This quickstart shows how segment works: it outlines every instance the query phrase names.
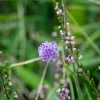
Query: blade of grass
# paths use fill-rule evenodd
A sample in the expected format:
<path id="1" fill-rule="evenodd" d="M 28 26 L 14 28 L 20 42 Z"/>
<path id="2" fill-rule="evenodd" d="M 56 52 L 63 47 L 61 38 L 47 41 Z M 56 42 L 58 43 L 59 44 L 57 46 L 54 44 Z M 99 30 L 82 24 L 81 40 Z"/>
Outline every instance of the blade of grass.
<path id="1" fill-rule="evenodd" d="M 73 70 L 75 74 L 73 76 L 76 88 L 79 100 L 84 100 L 83 97 L 80 86 L 78 79 L 78 78 L 75 68 L 75 64 L 73 62 Z"/>
<path id="2" fill-rule="evenodd" d="M 93 100 L 87 87 L 85 83 L 84 86 L 86 91 L 87 97 L 88 95 L 88 100 Z"/>
<path id="3" fill-rule="evenodd" d="M 97 31 L 93 33 L 94 34 L 89 37 L 93 40 L 91 41 L 93 41 L 98 38 L 100 37 L 100 33 L 99 35 L 100 31 Z M 81 53 L 82 52 L 85 50 L 87 50 L 85 49 L 89 46 L 89 42 L 87 41 L 85 41 L 80 48 Z"/>
<path id="4" fill-rule="evenodd" d="M 59 86 L 57 87 L 52 88 L 50 92 L 48 94 L 45 100 L 50 100 L 52 96 L 53 98 L 54 94 L 57 94 L 55 92 Z"/>
<path id="5" fill-rule="evenodd" d="M 74 89 L 72 81 L 70 75 L 67 73 L 66 73 L 68 77 L 70 89 L 71 91 L 71 99 L 74 100 L 75 100 Z"/>
<path id="6" fill-rule="evenodd" d="M 20 57 L 20 60 L 24 60 L 25 56 L 26 40 L 26 35 L 25 37 L 26 32 L 25 34 L 25 29 L 24 16 L 24 7 L 23 0 L 18 0 L 17 5 L 18 14 L 19 24 L 19 28 L 20 42 L 20 53 L 19 51 L 20 55 L 19 53 Z"/>
<path id="7" fill-rule="evenodd" d="M 70 13 L 66 8 L 66 13 L 67 13 L 69 17 L 73 22 L 79 29 L 80 32 L 86 39 L 96 51 L 99 55 L 100 54 L 100 50 L 98 46 L 94 43 L 95 42 L 91 40 L 91 39 L 87 34 L 79 25 Z"/>

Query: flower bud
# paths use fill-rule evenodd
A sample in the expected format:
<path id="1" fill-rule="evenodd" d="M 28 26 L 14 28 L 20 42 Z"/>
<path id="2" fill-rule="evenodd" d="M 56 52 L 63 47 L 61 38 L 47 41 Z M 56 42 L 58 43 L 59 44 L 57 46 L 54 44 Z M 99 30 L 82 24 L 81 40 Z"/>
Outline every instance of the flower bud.
<path id="1" fill-rule="evenodd" d="M 73 50 L 74 53 L 76 50 L 76 48 L 71 49 Z"/>
<path id="2" fill-rule="evenodd" d="M 58 26 L 59 30 L 61 27 L 62 26 Z"/>
<path id="3" fill-rule="evenodd" d="M 81 55 L 77 58 L 80 60 L 84 57 Z"/>
<path id="4" fill-rule="evenodd" d="M 12 82 L 10 80 L 8 84 L 10 86 L 12 86 Z"/>
<path id="5" fill-rule="evenodd" d="M 74 40 L 75 37 L 73 36 L 72 35 L 71 40 Z"/>
<path id="6" fill-rule="evenodd" d="M 83 70 L 82 68 L 78 68 L 80 69 L 77 71 L 81 73 Z"/>
<path id="7" fill-rule="evenodd" d="M 76 43 L 74 42 L 69 42 L 73 45 Z"/>
<path id="8" fill-rule="evenodd" d="M 55 7 L 55 10 L 59 9 L 58 8 L 57 4 Z"/>
<path id="9" fill-rule="evenodd" d="M 100 70 L 100 66 L 99 65 L 98 70 Z"/>

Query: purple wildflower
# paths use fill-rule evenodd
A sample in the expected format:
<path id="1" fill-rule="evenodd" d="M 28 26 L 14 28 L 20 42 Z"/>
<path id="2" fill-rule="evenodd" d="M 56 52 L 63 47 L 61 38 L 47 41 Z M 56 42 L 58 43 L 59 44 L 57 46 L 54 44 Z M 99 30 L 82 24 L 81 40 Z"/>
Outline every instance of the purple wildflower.
<path id="1" fill-rule="evenodd" d="M 66 59 L 66 60 L 71 63 L 72 62 L 74 62 L 74 57 L 69 58 L 68 56 Z"/>
<path id="2" fill-rule="evenodd" d="M 62 100 L 70 99 L 69 98 L 69 96 L 68 95 L 70 91 L 68 90 L 70 89 L 64 88 L 60 88 L 62 89 L 57 89 L 57 91 L 56 91 L 59 95 Z"/>
<path id="3" fill-rule="evenodd" d="M 51 60 L 55 60 L 57 55 L 57 47 L 55 42 L 44 42 L 46 43 L 42 43 L 42 46 L 41 44 L 38 50 L 40 59 L 43 61 L 47 62 L 48 64 Z"/>

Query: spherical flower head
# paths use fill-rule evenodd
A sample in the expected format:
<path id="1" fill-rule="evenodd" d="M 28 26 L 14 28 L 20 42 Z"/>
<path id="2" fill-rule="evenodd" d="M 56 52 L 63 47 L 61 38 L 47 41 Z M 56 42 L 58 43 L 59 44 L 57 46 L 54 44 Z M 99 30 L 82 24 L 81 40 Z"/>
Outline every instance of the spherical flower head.
<path id="1" fill-rule="evenodd" d="M 41 44 L 39 48 L 38 47 L 39 56 L 41 60 L 47 62 L 48 64 L 51 60 L 55 60 L 57 56 L 57 47 L 55 42 L 44 42 L 43 44 L 42 42 L 42 46 Z"/>

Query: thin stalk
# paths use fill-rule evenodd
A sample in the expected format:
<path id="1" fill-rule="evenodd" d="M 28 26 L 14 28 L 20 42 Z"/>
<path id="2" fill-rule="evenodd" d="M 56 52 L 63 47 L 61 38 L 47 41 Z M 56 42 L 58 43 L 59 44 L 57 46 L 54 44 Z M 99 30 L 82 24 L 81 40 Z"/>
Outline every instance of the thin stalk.
<path id="1" fill-rule="evenodd" d="M 40 82 L 37 93 L 35 100 L 38 100 L 39 95 L 40 91 L 44 78 L 45 77 L 48 66 L 48 64 L 46 64 L 46 65 L 43 72 Z"/>
<path id="2" fill-rule="evenodd" d="M 4 83 L 4 81 L 2 73 L 1 68 L 0 69 L 0 74 L 3 85 L 7 99 L 8 100 L 9 100 L 9 97 L 7 92 L 6 87 Z M 0 52 L 0 67 L 3 67 L 2 66 L 2 52 Z"/>
<path id="3" fill-rule="evenodd" d="M 63 71 L 64 75 L 63 76 L 64 82 L 64 86 L 66 86 L 65 77 L 66 74 L 69 81 L 69 83 L 71 94 L 71 99 L 74 100 L 75 100 L 74 91 L 74 90 L 71 78 L 68 72 L 67 74 L 65 71 L 66 70 L 63 66 Z M 64 61 L 65 60 L 65 56 L 63 48 L 62 49 L 62 60 Z"/>
<path id="4" fill-rule="evenodd" d="M 66 8 L 65 1 L 66 0 L 62 0 L 63 7 L 64 15 L 64 29 L 66 26 L 66 21 L 67 23 L 68 24 L 66 17 L 67 15 L 68 14 L 68 15 L 76 25 L 78 28 L 79 26 L 79 29 L 82 34 L 87 40 L 94 48 L 100 55 L 100 52 L 98 51 L 100 51 L 96 44 L 89 38 L 85 32 L 81 29 L 76 21 L 73 17 L 68 11 Z M 97 87 L 95 87 L 91 85 L 91 86 L 98 96 L 100 99 L 100 94 L 96 88 Z M 90 80 L 84 71 L 83 69 L 83 74 L 88 82 L 90 83 Z M 79 65 L 78 61 L 75 61 L 77 64 L 79 68 L 81 68 L 80 63 Z M 71 32 L 69 30 L 69 26 L 67 25 L 67 32 Z M 72 69 L 75 70 L 75 68 Z M 77 77 L 76 79 L 78 79 Z M 79 84 L 79 83 L 78 82 L 78 84 Z M 66 13 L 67 13 L 67 14 L 66 14 Z"/>
<path id="5" fill-rule="evenodd" d="M 64 13 L 64 28 L 66 28 L 67 17 L 66 13 L 65 0 L 62 0 L 62 4 Z"/>
<path id="6" fill-rule="evenodd" d="M 57 58 L 63 65 L 66 69 L 67 70 L 71 72 L 73 74 L 75 73 L 70 69 L 69 69 L 67 64 L 60 59 L 60 57 L 57 57 Z"/>
<path id="7" fill-rule="evenodd" d="M 54 99 L 51 97 L 54 97 L 55 91 L 61 86 L 59 85 L 56 87 L 52 88 L 52 89 L 48 94 L 45 100 L 51 100 L 51 98 Z"/>
<path id="8" fill-rule="evenodd" d="M 96 88 L 96 87 L 91 85 L 92 88 L 98 96 L 100 99 L 100 94 Z M 83 74 L 88 82 L 89 84 L 90 82 L 90 80 L 84 71 L 83 69 L 82 73 L 83 71 Z"/>
<path id="9" fill-rule="evenodd" d="M 69 80 L 69 84 L 71 92 L 71 99 L 74 100 L 75 100 L 74 90 L 72 82 L 70 78 L 69 73 L 67 73 L 68 78 Z"/>
<path id="10" fill-rule="evenodd" d="M 84 70 L 82 68 L 83 71 L 82 72 L 84 76 L 85 77 L 87 82 L 90 83 L 90 79 L 89 78 L 86 74 Z M 96 88 L 96 87 L 91 85 L 92 88 L 98 96 L 100 99 L 100 94 Z M 78 65 L 79 68 L 81 68 L 81 67 L 77 60 L 75 60 L 77 65 Z"/>
<path id="11" fill-rule="evenodd" d="M 2 81 L 5 92 L 7 99 L 8 100 L 9 100 L 8 94 L 6 88 L 5 84 L 4 83 L 3 74 L 2 76 L 2 71 L 0 69 L 0 74 Z"/>
<path id="12" fill-rule="evenodd" d="M 82 93 L 81 95 L 81 90 L 79 84 L 76 72 L 75 71 L 75 66 L 73 62 L 73 67 L 74 75 L 73 75 L 76 87 L 79 99 L 79 100 L 83 100 Z M 69 27 L 67 20 L 67 18 L 66 9 L 65 0 L 62 0 L 63 7 L 64 15 L 64 28 L 68 27 L 67 28 L 67 32 L 71 33 L 70 32 Z M 66 23 L 67 21 L 67 25 L 66 27 Z M 64 65 L 65 65 L 65 64 L 64 63 Z"/>
<path id="13" fill-rule="evenodd" d="M 20 52 L 19 50 L 20 56 L 20 60 L 24 60 L 25 58 L 25 54 L 26 42 L 26 38 L 25 27 L 24 14 L 24 4 L 23 0 L 17 0 L 17 9 L 18 15 L 19 29 L 20 43 Z"/>
<path id="14" fill-rule="evenodd" d="M 63 66 L 63 83 L 65 87 L 66 85 L 66 70 Z M 63 48 L 62 49 L 62 56 L 63 62 L 65 60 L 65 56 Z"/>
<path id="15" fill-rule="evenodd" d="M 90 91 L 88 89 L 86 84 L 84 84 L 84 87 L 86 91 L 87 97 L 88 95 L 88 100 L 93 100 L 91 96 Z"/>
<path id="16" fill-rule="evenodd" d="M 74 81 L 75 81 L 76 89 L 78 94 L 79 100 L 84 100 L 82 95 L 79 83 L 76 71 L 75 70 L 75 64 L 73 62 L 73 68 L 75 75 L 73 75 Z"/>
<path id="17" fill-rule="evenodd" d="M 12 68 L 13 67 L 25 65 L 36 61 L 40 60 L 40 58 L 36 58 L 22 62 L 13 64 L 12 63 L 10 67 Z"/>

